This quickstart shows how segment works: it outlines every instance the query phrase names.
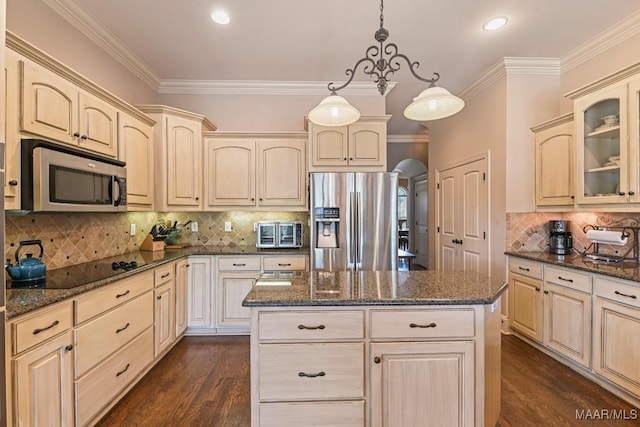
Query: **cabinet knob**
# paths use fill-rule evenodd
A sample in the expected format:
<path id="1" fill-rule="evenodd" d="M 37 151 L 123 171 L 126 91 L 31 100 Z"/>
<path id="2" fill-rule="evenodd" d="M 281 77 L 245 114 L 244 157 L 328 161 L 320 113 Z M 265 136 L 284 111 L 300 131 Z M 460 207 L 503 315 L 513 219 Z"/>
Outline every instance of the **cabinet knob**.
<path id="1" fill-rule="evenodd" d="M 571 199 L 575 199 L 575 196 L 573 195 L 570 196 Z"/>
<path id="2" fill-rule="evenodd" d="M 83 140 L 87 140 L 88 138 L 88 136 L 86 135 L 82 135 L 81 138 Z"/>
<path id="3" fill-rule="evenodd" d="M 160 296 L 159 294 L 156 298 L 157 300 L 161 300 L 162 298 L 161 294 Z"/>
<path id="4" fill-rule="evenodd" d="M 546 290 L 542 292 L 546 295 L 550 294 L 549 293 L 549 291 L 546 291 Z"/>
<path id="5" fill-rule="evenodd" d="M 199 199 L 199 197 L 195 197 L 195 200 L 198 201 Z"/>
<path id="6" fill-rule="evenodd" d="M 539 287 L 535 287 L 536 292 L 539 292 L 541 289 Z"/>
<path id="7" fill-rule="evenodd" d="M 74 132 L 72 136 L 77 137 L 75 138 L 79 137 L 80 137 L 80 136 L 79 132 Z"/>
<path id="8" fill-rule="evenodd" d="M 18 181 L 14 179 L 15 180 L 11 180 L 7 183 L 11 186 L 16 186 L 18 185 Z"/>
<path id="9" fill-rule="evenodd" d="M 346 161 L 348 159 L 345 157 L 344 156 L 343 161 Z"/>
<path id="10" fill-rule="evenodd" d="M 263 201 L 263 199 L 261 198 L 259 198 L 259 201 Z"/>
<path id="11" fill-rule="evenodd" d="M 621 196 L 623 196 L 627 194 L 624 192 L 621 192 L 617 193 Z"/>
<path id="12" fill-rule="evenodd" d="M 72 351 L 73 349 L 73 345 L 68 345 L 65 347 L 65 351 L 68 352 Z"/>
<path id="13" fill-rule="evenodd" d="M 375 358 L 374 356 L 374 363 L 379 364 L 381 361 L 380 357 L 376 356 Z"/>
<path id="14" fill-rule="evenodd" d="M 632 196 L 636 194 L 634 193 L 636 192 L 630 191 L 629 190 L 628 195 Z"/>

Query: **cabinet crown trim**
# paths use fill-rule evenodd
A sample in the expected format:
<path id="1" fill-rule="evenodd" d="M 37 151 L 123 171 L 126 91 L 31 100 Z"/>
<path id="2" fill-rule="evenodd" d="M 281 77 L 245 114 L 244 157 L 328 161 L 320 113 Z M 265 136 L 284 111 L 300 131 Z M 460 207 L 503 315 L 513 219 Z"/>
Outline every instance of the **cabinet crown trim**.
<path id="1" fill-rule="evenodd" d="M 206 116 L 169 106 L 157 104 L 140 104 L 135 106 L 143 112 L 147 114 L 169 114 L 180 117 L 200 121 L 202 121 L 203 131 L 213 131 L 217 130 L 217 126 L 206 117 Z"/>
<path id="2" fill-rule="evenodd" d="M 553 118 L 530 128 L 532 132 L 538 132 L 561 124 L 568 123 L 572 121 L 574 117 L 574 113 L 570 112 L 561 116 Z"/>
<path id="3" fill-rule="evenodd" d="M 586 85 L 567 93 L 564 96 L 573 100 L 611 85 L 622 81 L 626 79 L 638 76 L 640 73 L 640 62 L 639 62 L 616 72 L 596 80 Z"/>
<path id="4" fill-rule="evenodd" d="M 206 138 L 236 138 L 259 139 L 305 139 L 309 136 L 307 132 L 247 132 L 225 131 L 216 131 L 214 132 L 204 132 L 203 135 Z"/>
<path id="5" fill-rule="evenodd" d="M 361 116 L 355 124 L 366 122 L 378 122 L 378 123 L 382 121 L 386 122 L 389 121 L 392 116 L 390 115 L 380 115 L 378 116 Z M 304 119 L 304 128 L 307 132 L 308 131 L 309 125 L 310 123 L 307 116 L 305 116 Z"/>

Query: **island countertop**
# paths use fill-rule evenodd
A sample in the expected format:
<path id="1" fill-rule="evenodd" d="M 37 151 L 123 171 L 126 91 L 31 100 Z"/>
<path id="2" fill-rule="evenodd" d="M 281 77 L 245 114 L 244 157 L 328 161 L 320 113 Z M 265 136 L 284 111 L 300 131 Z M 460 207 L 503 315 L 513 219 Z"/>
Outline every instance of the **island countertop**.
<path id="1" fill-rule="evenodd" d="M 261 278 L 244 299 L 243 306 L 252 307 L 382 305 L 482 305 L 494 303 L 506 289 L 507 283 L 478 273 L 462 272 L 419 271 L 364 271 L 360 272 L 316 272 L 304 273 L 291 277 Z"/>

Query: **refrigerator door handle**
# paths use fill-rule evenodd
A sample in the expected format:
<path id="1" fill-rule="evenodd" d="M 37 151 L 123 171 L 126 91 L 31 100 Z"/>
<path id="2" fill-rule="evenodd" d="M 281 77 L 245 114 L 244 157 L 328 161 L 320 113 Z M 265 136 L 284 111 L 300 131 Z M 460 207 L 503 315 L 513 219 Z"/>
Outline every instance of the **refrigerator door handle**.
<path id="1" fill-rule="evenodd" d="M 355 221 L 355 237 L 354 241 L 355 253 L 355 259 L 356 265 L 361 265 L 362 261 L 362 249 L 360 245 L 361 238 L 363 230 L 361 230 L 362 223 L 361 218 L 362 213 L 361 206 L 361 198 L 362 196 L 360 192 L 355 192 L 355 204 L 356 210 Z"/>
<path id="2" fill-rule="evenodd" d="M 357 216 L 355 201 L 355 193 L 350 191 L 349 196 L 349 206 L 350 210 L 349 215 L 349 222 L 348 226 L 349 232 L 349 243 L 350 247 L 348 249 L 349 263 L 355 263 L 356 239 L 356 214 Z"/>

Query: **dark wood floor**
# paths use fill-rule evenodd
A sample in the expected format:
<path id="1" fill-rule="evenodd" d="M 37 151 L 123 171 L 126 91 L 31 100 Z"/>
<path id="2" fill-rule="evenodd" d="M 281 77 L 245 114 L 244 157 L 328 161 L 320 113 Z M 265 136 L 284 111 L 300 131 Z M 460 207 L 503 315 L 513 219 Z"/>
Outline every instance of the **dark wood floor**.
<path id="1" fill-rule="evenodd" d="M 98 426 L 186 426 L 247 427 L 250 423 L 249 337 L 186 337 L 137 384 L 124 399 L 108 413 Z M 640 425 L 640 420 L 607 421 L 602 419 L 590 421 L 576 420 L 576 411 L 626 410 L 631 416 L 633 407 L 602 388 L 513 336 L 503 336 L 501 417 L 499 425 L 503 427 L 546 426 L 619 426 L 629 427 Z"/>

